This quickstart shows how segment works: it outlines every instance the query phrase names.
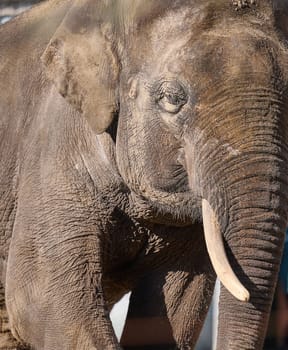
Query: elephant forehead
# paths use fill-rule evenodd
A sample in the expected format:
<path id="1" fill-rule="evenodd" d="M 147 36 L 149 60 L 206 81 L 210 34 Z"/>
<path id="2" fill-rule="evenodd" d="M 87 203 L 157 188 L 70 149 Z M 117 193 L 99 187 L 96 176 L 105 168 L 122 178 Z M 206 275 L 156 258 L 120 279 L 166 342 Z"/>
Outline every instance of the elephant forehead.
<path id="1" fill-rule="evenodd" d="M 175 12 L 168 12 L 165 16 L 161 17 L 153 23 L 149 29 L 149 33 L 146 38 L 146 41 L 141 40 L 139 41 L 143 46 L 143 42 L 145 42 L 145 47 L 140 49 L 147 49 L 149 52 L 148 61 L 150 56 L 151 61 L 156 62 L 161 66 L 167 64 L 172 60 L 176 60 L 185 56 L 193 58 L 193 54 L 197 55 L 201 52 L 193 52 L 193 43 L 198 41 L 202 34 L 207 32 L 207 14 L 203 7 L 194 9 L 184 7 Z M 204 31 L 203 29 L 203 23 L 206 23 Z"/>
<path id="2" fill-rule="evenodd" d="M 208 31 L 198 31 L 196 36 L 193 32 L 187 30 L 183 33 L 174 31 L 170 38 L 164 38 L 164 33 L 162 41 L 165 41 L 165 48 L 158 44 L 158 45 L 152 40 L 153 50 L 151 57 L 151 64 L 152 70 L 161 73 L 181 74 L 189 80 L 194 79 L 204 81 L 210 79 L 238 78 L 243 75 L 247 74 L 251 74 L 262 79 L 264 83 L 272 77 L 274 69 L 281 66 L 280 61 L 284 51 L 281 43 L 276 35 L 273 35 L 264 30 L 247 24 L 247 27 L 239 26 L 237 23 L 220 26 Z"/>
<path id="3" fill-rule="evenodd" d="M 150 30 L 149 41 L 150 45 L 146 43 L 148 49 L 150 53 L 149 57 L 155 69 L 163 69 L 176 73 L 180 72 L 182 70 L 186 63 L 185 57 L 190 60 L 198 53 L 193 53 L 193 49 L 191 45 L 200 35 L 200 31 L 197 27 L 201 26 L 207 15 L 203 6 L 197 8 L 183 7 L 175 12 L 168 12 L 165 16 L 161 17 L 153 23 Z"/>
<path id="4" fill-rule="evenodd" d="M 135 42 L 131 43 L 130 57 L 129 62 L 133 62 L 139 71 L 149 72 L 149 76 L 169 75 L 181 77 L 198 90 L 205 89 L 212 81 L 216 82 L 246 79 L 249 74 L 253 74 L 255 80 L 260 79 L 259 83 L 267 84 L 276 70 L 280 67 L 288 66 L 283 54 L 288 51 L 281 42 L 276 32 L 272 30 L 273 19 L 271 15 L 261 16 L 255 15 L 258 10 L 264 12 L 262 8 L 241 15 L 231 7 L 229 1 L 223 2 L 202 1 L 198 6 L 193 7 L 190 2 L 176 9 L 166 11 L 149 23 L 145 23 L 142 31 L 138 31 Z M 286 63 L 281 65 L 281 60 Z"/>
<path id="5" fill-rule="evenodd" d="M 155 20 L 150 28 L 150 37 L 152 45 L 152 50 L 156 52 L 165 49 L 169 43 L 172 44 L 182 39 L 182 42 L 189 39 L 195 36 L 196 38 L 199 31 L 196 26 L 200 26 L 205 21 L 207 14 L 203 6 L 197 8 L 193 8 L 189 7 L 182 7 L 177 10 L 171 11 L 167 11 L 165 15 L 161 16 L 156 20 Z"/>

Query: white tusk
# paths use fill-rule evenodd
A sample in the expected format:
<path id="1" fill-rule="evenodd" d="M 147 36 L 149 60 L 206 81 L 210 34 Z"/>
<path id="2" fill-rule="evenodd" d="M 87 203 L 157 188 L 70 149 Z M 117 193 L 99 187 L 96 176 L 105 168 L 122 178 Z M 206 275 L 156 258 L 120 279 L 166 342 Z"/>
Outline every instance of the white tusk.
<path id="1" fill-rule="evenodd" d="M 234 273 L 229 263 L 225 250 L 222 236 L 219 224 L 215 214 L 208 201 L 204 199 L 202 201 L 202 208 L 203 218 L 204 232 L 207 249 L 213 266 L 216 273 L 218 277 L 221 282 L 227 289 L 231 294 L 241 301 L 249 301 L 250 296 L 248 291 L 241 283 Z"/>

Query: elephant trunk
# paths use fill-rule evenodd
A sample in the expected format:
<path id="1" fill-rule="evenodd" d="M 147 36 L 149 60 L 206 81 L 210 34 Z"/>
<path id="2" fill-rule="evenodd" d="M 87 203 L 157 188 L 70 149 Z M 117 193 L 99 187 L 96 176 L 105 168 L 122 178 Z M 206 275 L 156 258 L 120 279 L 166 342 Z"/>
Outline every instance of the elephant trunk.
<path id="1" fill-rule="evenodd" d="M 219 305 L 219 318 L 218 341 L 217 349 L 221 350 L 246 349 L 262 349 L 267 328 L 272 301 L 277 279 L 282 249 L 285 227 L 285 219 L 273 210 L 269 212 L 268 208 L 253 208 L 249 208 L 250 214 L 241 214 L 242 218 L 230 224 L 225 235 L 226 245 L 226 250 L 232 269 L 241 282 L 249 292 L 250 296 L 250 300 L 244 303 L 234 298 L 222 285 Z"/>
<path id="2" fill-rule="evenodd" d="M 190 188 L 198 190 L 197 194 L 202 200 L 202 212 L 207 250 L 216 273 L 222 283 L 219 308 L 218 350 L 245 349 L 262 349 L 279 270 L 288 212 L 287 203 L 287 147 L 286 143 L 288 131 L 281 121 L 280 112 L 266 111 L 266 116 L 262 115 L 260 107 L 248 114 L 249 103 L 247 101 L 245 119 L 241 108 L 232 115 L 234 119 L 228 127 L 224 136 L 217 131 L 224 119 L 214 114 L 213 124 L 217 120 L 217 125 L 206 123 L 194 128 L 192 133 L 185 138 L 186 165 L 189 176 Z M 241 125 L 241 132 L 236 126 Z M 267 121 L 269 115 L 272 122 Z"/>
<path id="3" fill-rule="evenodd" d="M 231 183 L 222 171 L 222 189 L 225 185 L 225 200 L 219 203 L 211 196 L 207 195 L 209 202 L 205 199 L 202 200 L 203 221 L 207 248 L 210 258 L 218 277 L 222 283 L 219 307 L 220 311 L 219 324 L 218 349 L 262 349 L 267 326 L 281 258 L 287 214 L 287 194 L 285 189 L 285 181 L 281 164 L 285 163 L 284 159 L 279 156 L 258 155 L 252 157 L 257 160 L 252 167 L 253 159 L 246 163 L 246 167 L 239 168 Z M 256 163 L 260 160 L 261 165 L 267 165 L 257 169 Z M 220 178 L 213 180 L 221 182 Z M 217 195 L 221 193 L 220 188 Z"/>

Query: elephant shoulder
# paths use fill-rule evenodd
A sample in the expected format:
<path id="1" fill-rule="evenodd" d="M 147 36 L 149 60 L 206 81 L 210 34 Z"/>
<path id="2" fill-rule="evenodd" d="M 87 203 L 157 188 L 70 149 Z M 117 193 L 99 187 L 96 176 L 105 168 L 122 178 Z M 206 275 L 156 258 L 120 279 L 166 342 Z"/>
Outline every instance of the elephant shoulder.
<path id="1" fill-rule="evenodd" d="M 28 90 L 27 86 L 31 83 L 33 86 L 39 79 L 42 69 L 40 58 L 53 35 L 59 26 L 69 9 L 71 0 L 50 0 L 37 5 L 17 16 L 0 27 L 0 105 L 1 119 L 5 118 L 8 114 L 15 114 L 15 109 L 21 105 L 21 96 L 23 96 L 23 85 L 24 91 Z"/>
<path id="2" fill-rule="evenodd" d="M 21 56 L 24 57 L 33 54 L 33 48 L 44 49 L 62 21 L 70 6 L 71 0 L 50 0 L 39 4 L 22 13 L 3 25 L 0 26 L 0 48 L 1 56 L 12 56 L 8 58 L 13 58 L 12 54 L 15 58 L 15 52 L 17 57 Z"/>

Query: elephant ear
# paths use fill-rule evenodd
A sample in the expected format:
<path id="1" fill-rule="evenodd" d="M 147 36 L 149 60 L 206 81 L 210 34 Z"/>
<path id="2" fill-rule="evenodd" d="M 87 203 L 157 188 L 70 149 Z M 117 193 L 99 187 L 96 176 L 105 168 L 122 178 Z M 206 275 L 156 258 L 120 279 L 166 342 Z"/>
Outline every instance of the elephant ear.
<path id="1" fill-rule="evenodd" d="M 85 116 L 93 130 L 97 133 L 102 133 L 108 128 L 118 107 L 118 87 L 119 63 L 116 56 L 115 43 L 115 39 L 113 31 L 113 17 L 111 14 L 111 1 L 107 0 L 101 0 L 97 1 L 93 0 L 77 0 L 66 16 L 50 41 L 41 59 L 45 66 L 48 78 L 53 81 L 57 89 L 62 96 L 81 113 Z"/>

